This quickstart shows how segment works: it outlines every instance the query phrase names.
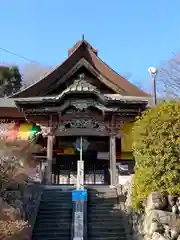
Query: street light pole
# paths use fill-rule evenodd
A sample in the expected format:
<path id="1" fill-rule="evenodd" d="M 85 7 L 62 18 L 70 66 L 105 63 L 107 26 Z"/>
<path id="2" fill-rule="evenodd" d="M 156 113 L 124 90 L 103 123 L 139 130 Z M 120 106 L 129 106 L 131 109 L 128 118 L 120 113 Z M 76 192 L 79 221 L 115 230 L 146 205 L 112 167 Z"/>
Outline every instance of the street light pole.
<path id="1" fill-rule="evenodd" d="M 153 102 L 153 106 L 156 106 L 157 102 L 157 94 L 156 87 L 156 83 L 157 69 L 153 67 L 150 67 L 148 70 L 149 73 L 151 78 L 152 84 L 152 88 Z"/>

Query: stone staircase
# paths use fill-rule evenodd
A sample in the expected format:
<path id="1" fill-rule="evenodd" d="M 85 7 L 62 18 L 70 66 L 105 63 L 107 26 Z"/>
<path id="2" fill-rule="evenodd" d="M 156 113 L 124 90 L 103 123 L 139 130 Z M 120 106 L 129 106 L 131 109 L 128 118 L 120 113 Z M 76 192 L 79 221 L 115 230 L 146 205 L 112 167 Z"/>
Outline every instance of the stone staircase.
<path id="1" fill-rule="evenodd" d="M 123 216 L 120 210 L 119 211 L 116 189 L 112 189 L 107 186 L 98 186 L 100 187 L 95 186 L 88 189 L 88 195 L 87 222 L 88 240 L 126 240 L 126 236 L 123 218 Z"/>
<path id="2" fill-rule="evenodd" d="M 32 239 L 33 240 L 70 240 L 71 236 L 72 211 L 71 191 L 64 191 L 56 189 L 45 189 L 43 193 L 41 201 L 33 232 Z"/>

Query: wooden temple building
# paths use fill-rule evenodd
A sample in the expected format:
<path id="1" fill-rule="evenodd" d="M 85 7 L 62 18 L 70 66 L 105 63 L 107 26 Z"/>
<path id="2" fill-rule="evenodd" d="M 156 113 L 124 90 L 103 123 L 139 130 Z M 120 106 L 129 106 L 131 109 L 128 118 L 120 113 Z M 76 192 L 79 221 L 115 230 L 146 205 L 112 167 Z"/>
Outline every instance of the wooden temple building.
<path id="1" fill-rule="evenodd" d="M 8 98 L 0 99 L 0 134 L 10 139 L 21 136 L 25 138 L 39 131 L 47 133 L 45 137 L 39 136 L 39 144 L 42 144 L 44 148 L 42 155 L 47 163 L 47 178 L 49 184 L 74 184 L 76 180 L 77 168 L 77 160 L 79 160 L 79 148 L 80 136 L 83 140 L 84 179 L 85 184 L 105 184 L 116 185 L 118 182 L 118 176 L 132 173 L 133 169 L 132 143 L 131 132 L 132 124 L 136 116 L 142 112 L 148 105 L 150 101 L 150 96 L 119 75 L 100 59 L 97 52 L 87 41 L 83 40 L 77 42 L 68 52 L 68 56 L 66 60 L 52 71 L 35 83 Z M 34 128 L 34 132 L 30 131 Z"/>

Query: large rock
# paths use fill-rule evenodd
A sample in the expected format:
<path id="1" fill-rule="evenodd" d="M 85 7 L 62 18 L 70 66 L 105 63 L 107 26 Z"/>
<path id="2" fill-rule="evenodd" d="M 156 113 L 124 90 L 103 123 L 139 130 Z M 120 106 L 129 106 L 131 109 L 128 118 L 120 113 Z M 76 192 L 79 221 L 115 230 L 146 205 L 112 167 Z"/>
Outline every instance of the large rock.
<path id="1" fill-rule="evenodd" d="M 11 206 L 5 202 L 4 202 L 2 198 L 0 200 L 0 220 L 8 220 L 13 221 L 22 219 L 21 218 L 21 214 L 20 210 L 15 208 Z"/>
<path id="2" fill-rule="evenodd" d="M 167 207 L 168 203 L 167 198 L 165 195 L 165 194 L 158 192 L 152 192 L 148 197 L 146 201 L 146 205 L 145 210 L 146 212 L 152 210 L 158 209 L 159 210 L 163 210 Z"/>
<path id="3" fill-rule="evenodd" d="M 154 232 L 152 236 L 152 240 L 168 240 L 170 239 L 157 232 Z"/>
<path id="4" fill-rule="evenodd" d="M 16 199 L 13 204 L 13 208 L 14 206 L 16 210 L 20 212 L 19 213 L 22 219 L 26 218 L 25 217 L 25 214 L 22 201 L 18 199 Z"/>
<path id="5" fill-rule="evenodd" d="M 130 175 L 132 176 L 129 176 L 129 180 L 128 181 L 127 180 L 125 184 L 121 185 L 122 184 L 117 185 L 117 193 L 121 200 L 123 200 L 125 204 L 126 208 L 131 208 L 132 206 L 131 196 L 132 194 L 132 187 L 133 179 L 134 175 Z"/>
<path id="6" fill-rule="evenodd" d="M 176 196 L 168 195 L 167 200 L 168 198 L 168 204 L 172 207 L 176 204 L 177 198 Z"/>
<path id="7" fill-rule="evenodd" d="M 126 203 L 125 204 L 127 208 L 130 207 L 132 207 L 132 198 L 131 200 L 132 192 L 132 187 L 134 175 L 131 175 L 131 177 L 127 184 L 127 196 Z"/>
<path id="8" fill-rule="evenodd" d="M 160 210 L 153 210 L 146 213 L 144 221 L 144 231 L 148 236 L 152 236 L 154 232 L 158 232 L 161 233 L 165 231 L 165 226 L 169 228 L 171 231 L 171 235 L 174 235 L 176 231 L 178 234 L 179 230 L 177 224 L 180 220 L 180 216 L 177 215 L 171 212 L 164 211 Z"/>

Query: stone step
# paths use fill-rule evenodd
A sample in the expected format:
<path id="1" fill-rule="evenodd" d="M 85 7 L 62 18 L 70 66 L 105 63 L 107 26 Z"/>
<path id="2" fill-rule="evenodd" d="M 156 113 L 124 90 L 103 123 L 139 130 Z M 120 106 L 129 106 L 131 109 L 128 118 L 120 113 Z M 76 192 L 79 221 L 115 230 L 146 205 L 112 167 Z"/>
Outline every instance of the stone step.
<path id="1" fill-rule="evenodd" d="M 59 212 L 55 212 L 51 213 L 48 212 L 44 213 L 39 213 L 38 216 L 40 218 L 45 218 L 54 219 L 58 219 L 62 217 L 67 218 L 69 217 L 70 219 L 72 216 L 72 212 L 66 213 L 62 213 L 60 210 Z"/>
<path id="2" fill-rule="evenodd" d="M 54 197 L 46 197 L 44 198 L 43 199 L 42 197 L 41 202 L 70 202 L 73 200 L 70 198 L 66 198 L 58 197 L 54 198 L 56 197 L 52 198 Z"/>
<path id="3" fill-rule="evenodd" d="M 92 233 L 88 233 L 88 239 L 92 237 L 95 238 L 100 237 L 104 237 L 105 240 L 107 237 L 119 237 L 117 238 L 122 237 L 125 239 L 126 236 L 125 233 L 122 233 L 122 234 L 119 232 L 115 232 L 109 233 L 105 231 L 103 232 L 95 232 L 91 234 Z"/>
<path id="4" fill-rule="evenodd" d="M 97 206 L 102 205 L 107 205 L 111 206 L 115 204 L 118 204 L 118 201 L 116 200 L 113 201 L 109 200 L 101 199 L 103 200 L 88 200 L 88 206 L 93 205 L 99 205 Z"/>
<path id="5" fill-rule="evenodd" d="M 106 188 L 91 190 L 88 193 L 88 202 L 87 207 L 88 215 L 87 213 L 88 229 L 88 240 L 103 240 L 107 239 L 112 240 L 121 240 L 125 239 L 126 234 L 123 221 L 122 220 L 122 215 L 119 209 L 118 199 L 117 194 L 115 189 L 110 189 L 106 187 Z"/>
<path id="6" fill-rule="evenodd" d="M 92 224 L 93 226 L 93 222 L 96 222 L 97 227 L 98 225 L 99 227 L 100 223 L 105 224 L 107 225 L 108 221 L 112 223 L 111 224 L 117 225 L 119 221 L 119 227 L 120 226 L 123 226 L 124 228 L 124 224 L 125 223 L 121 222 L 120 221 L 123 221 L 118 218 L 116 220 L 115 217 L 112 221 L 112 219 L 107 219 L 109 218 L 104 219 L 102 216 L 102 218 L 100 217 L 96 218 L 98 217 L 90 217 L 92 218 L 88 218 L 88 224 Z"/>
<path id="7" fill-rule="evenodd" d="M 100 192 L 102 193 L 96 192 L 89 192 L 88 190 L 88 196 L 98 197 L 107 196 L 117 196 L 117 192 Z"/>
<path id="8" fill-rule="evenodd" d="M 51 210 L 58 208 L 63 209 L 61 210 L 66 209 L 64 210 L 68 209 L 72 209 L 72 204 L 67 204 L 69 205 L 65 204 L 67 205 L 62 205 L 61 203 L 57 204 L 59 203 L 55 204 L 53 203 L 49 204 L 41 203 L 39 209 L 41 212 L 41 209 L 53 209 Z"/>
<path id="9" fill-rule="evenodd" d="M 52 234 L 53 235 L 52 233 L 63 233 L 61 234 L 67 233 L 71 231 L 71 225 L 63 226 L 59 226 L 61 225 L 57 226 L 55 225 L 53 228 L 52 224 L 50 227 L 49 224 L 45 225 L 43 225 L 41 226 L 37 225 L 37 229 L 39 233 L 45 232 L 44 231 Z"/>
<path id="10" fill-rule="evenodd" d="M 114 206 L 116 205 L 99 205 L 101 206 L 97 205 L 88 205 L 87 207 L 88 211 L 91 210 L 89 211 L 93 210 L 104 209 L 105 211 L 109 211 L 114 210 L 116 211 L 120 209 L 119 206 L 119 205 Z"/>
<path id="11" fill-rule="evenodd" d="M 111 230 L 116 231 L 114 230 L 119 231 L 125 233 L 125 229 L 123 225 L 124 224 L 120 224 L 116 223 L 116 224 L 108 222 L 105 224 L 104 222 L 100 224 L 100 221 L 98 225 L 97 223 L 95 224 L 92 222 L 88 224 L 88 230 L 92 231 L 96 231 L 103 232 L 105 230 L 109 231 Z"/>
<path id="12" fill-rule="evenodd" d="M 42 206 L 39 208 L 39 212 L 44 211 L 50 211 L 48 210 L 53 211 L 57 211 L 55 210 L 64 211 L 72 211 L 72 206 L 66 207 L 62 207 L 58 205 L 54 206 L 50 206 L 52 207 L 46 206 Z"/>
<path id="13" fill-rule="evenodd" d="M 46 208 L 55 208 L 59 207 L 66 208 L 72 208 L 72 203 L 70 204 L 64 204 L 64 205 L 59 202 L 55 203 L 48 203 L 50 204 L 46 203 L 40 203 L 40 207 L 44 208 L 48 207 Z"/>
<path id="14" fill-rule="evenodd" d="M 100 215 L 104 215 L 103 216 L 107 214 L 111 217 L 113 217 L 115 215 L 121 217 L 122 215 L 119 211 L 119 209 L 112 209 L 114 210 L 110 209 L 88 209 L 88 215 L 95 215 L 93 214 L 98 215 L 96 214 Z"/>
<path id="15" fill-rule="evenodd" d="M 93 225 L 99 227 L 99 224 L 107 225 L 109 226 L 113 225 L 117 226 L 116 225 L 121 227 L 122 225 L 124 229 L 124 224 L 121 220 L 120 222 L 115 219 L 113 222 L 112 219 L 105 219 L 101 218 L 103 219 L 100 218 L 96 219 L 98 218 L 94 218 L 90 217 L 92 218 L 88 218 L 88 226 L 91 225 L 89 226 Z"/>
<path id="16" fill-rule="evenodd" d="M 40 208 L 39 207 L 39 212 L 42 212 L 40 211 L 45 212 L 47 211 L 50 212 L 48 211 L 53 212 L 51 211 L 55 212 L 56 210 L 64 212 L 67 212 L 72 211 L 72 207 L 68 207 L 64 208 L 59 206 L 54 207 L 50 207 L 50 209 L 47 205 L 47 207 L 42 206 L 44 207 Z"/>
<path id="17" fill-rule="evenodd" d="M 117 191 L 113 190 L 101 191 L 90 191 L 92 190 L 88 191 L 88 194 L 91 195 L 100 195 L 113 194 L 117 194 Z"/>
<path id="18" fill-rule="evenodd" d="M 53 189 L 45 189 L 40 203 L 39 209 L 34 228 L 32 240 L 69 240 L 71 236 L 72 214 L 72 207 L 71 192 L 69 191 L 64 191 Z"/>
<path id="19" fill-rule="evenodd" d="M 45 201 L 41 201 L 40 204 L 44 205 L 42 204 L 47 205 L 61 205 L 65 204 L 66 205 L 70 205 L 71 204 L 72 206 L 72 201 L 64 200 L 63 201 L 59 200 L 61 201 L 57 200 L 52 201 L 54 200 L 47 200 Z"/>
<path id="20" fill-rule="evenodd" d="M 48 193 L 57 194 L 55 195 L 60 194 L 64 194 L 68 195 L 71 194 L 72 190 L 73 189 L 68 190 L 54 189 L 44 189 L 43 193 L 45 194 Z"/>
<path id="21" fill-rule="evenodd" d="M 46 207 L 48 208 L 41 208 L 39 209 L 39 213 L 44 212 L 42 213 L 47 213 L 45 212 L 49 213 L 47 214 L 52 213 L 53 216 L 54 211 L 55 213 L 57 209 L 58 212 L 66 213 L 64 212 L 70 213 L 68 212 L 72 212 L 72 208 L 50 208 Z"/>
<path id="22" fill-rule="evenodd" d="M 100 186 L 93 184 L 95 185 L 91 184 L 93 185 L 86 186 L 86 189 L 91 190 L 96 190 L 101 191 L 108 190 L 106 191 L 111 190 L 115 190 L 115 188 L 112 188 L 108 185 L 98 185 Z"/>
<path id="23" fill-rule="evenodd" d="M 66 194 L 68 193 L 62 193 L 64 192 L 60 193 L 49 193 L 45 192 L 41 195 L 44 197 L 48 197 L 52 196 L 59 197 L 68 198 L 72 196 L 72 194 L 70 193 Z"/>
<path id="24" fill-rule="evenodd" d="M 50 206 L 55 205 L 67 206 L 72 205 L 72 201 L 41 201 L 41 205 L 46 205 Z"/>
<path id="25" fill-rule="evenodd" d="M 43 237 L 39 236 L 34 236 L 33 235 L 32 240 L 69 240 L 70 239 L 69 236 L 64 237 L 66 236 L 64 236 L 60 238 L 56 236 L 41 236 Z"/>
<path id="26" fill-rule="evenodd" d="M 105 189 L 88 189 L 88 192 L 91 193 L 106 193 L 113 192 L 111 193 L 117 192 L 116 189 L 105 188 L 107 189 L 103 188 Z"/>
<path id="27" fill-rule="evenodd" d="M 43 192 L 42 196 L 44 197 L 55 196 L 69 197 L 71 196 L 71 193 L 59 192 L 45 192 L 47 191 Z"/>
<path id="28" fill-rule="evenodd" d="M 112 193 L 114 194 L 110 193 L 102 194 L 92 194 L 88 193 L 88 199 L 100 199 L 104 198 L 105 199 L 110 199 L 108 198 L 112 199 L 116 199 L 117 198 L 117 194 Z"/>
<path id="29" fill-rule="evenodd" d="M 99 195 L 96 195 L 88 194 L 88 200 L 91 199 L 103 199 L 101 198 L 106 199 L 116 199 L 118 197 L 117 194 L 105 194 L 101 195 L 103 194 Z"/>
<path id="30" fill-rule="evenodd" d="M 60 223 L 67 223 L 71 222 L 71 217 L 69 216 L 63 216 L 63 218 L 58 218 L 60 217 L 56 218 L 56 217 L 50 219 L 46 218 L 43 218 L 38 216 L 36 220 L 37 220 L 38 224 L 56 224 L 57 222 Z"/>
<path id="31" fill-rule="evenodd" d="M 109 215 L 109 219 L 117 218 L 121 218 L 122 214 L 121 216 L 120 213 L 116 211 L 117 212 L 107 211 L 103 212 L 102 210 L 101 212 L 93 211 L 93 212 L 88 210 L 88 216 L 93 217 L 98 217 L 96 216 L 103 217 L 108 217 Z"/>
<path id="32" fill-rule="evenodd" d="M 56 219 L 57 220 L 63 217 L 64 218 L 71 218 L 72 217 L 72 213 L 64 213 L 64 214 L 60 212 L 56 213 L 54 211 L 53 215 L 51 214 L 52 215 L 48 214 L 42 214 L 40 213 L 38 217 L 38 219 L 41 218 L 48 218 L 50 220 Z"/>
<path id="33" fill-rule="evenodd" d="M 72 190 L 68 190 L 56 189 L 44 189 L 44 193 L 47 194 L 45 193 L 59 194 L 70 194 Z"/>
<path id="34" fill-rule="evenodd" d="M 57 198 L 53 197 L 55 198 L 43 198 L 42 197 L 41 202 L 49 203 L 47 202 L 51 203 L 49 202 L 55 202 L 68 203 L 72 202 L 72 199 L 70 198 Z"/>
<path id="35" fill-rule="evenodd" d="M 39 203 L 43 206 L 44 205 L 48 206 L 57 205 L 63 205 L 61 206 L 65 205 L 64 206 L 68 205 L 66 206 L 72 205 L 72 202 L 68 201 L 42 201 Z"/>
<path id="36" fill-rule="evenodd" d="M 46 198 L 47 197 L 58 197 L 67 198 L 71 198 L 72 196 L 72 194 L 60 194 L 62 193 L 58 194 L 49 193 L 46 193 L 42 194 L 42 197 Z"/>
<path id="37" fill-rule="evenodd" d="M 40 205 L 39 211 L 40 210 L 41 211 L 42 210 L 51 209 L 52 210 L 56 209 L 67 210 L 72 209 L 72 204 L 67 205 L 55 204 L 47 205 L 49 204 L 44 204 Z"/>
<path id="38" fill-rule="evenodd" d="M 115 199 L 117 198 L 117 194 L 102 194 L 104 195 L 100 194 L 102 195 L 90 194 L 88 192 L 88 200 L 91 199 L 100 199 L 105 198 L 106 199 L 110 198 Z"/>
<path id="39" fill-rule="evenodd" d="M 53 215 L 51 214 L 46 214 L 48 213 L 42 214 L 44 213 L 39 213 L 37 219 L 42 218 L 48 218 L 50 222 L 51 221 L 54 219 L 57 221 L 58 219 L 58 222 L 60 218 L 68 219 L 69 217 L 69 220 L 72 216 L 72 213 L 60 213 L 62 212 L 55 213 L 55 211 Z"/>
<path id="40" fill-rule="evenodd" d="M 37 228 L 40 229 L 44 227 L 44 226 L 48 226 L 49 229 L 50 227 L 50 229 L 58 227 L 58 228 L 67 229 L 67 228 L 70 229 L 72 225 L 71 220 L 70 218 L 69 221 L 65 222 L 50 222 L 52 221 L 46 222 L 38 222 L 36 225 Z"/>
<path id="41" fill-rule="evenodd" d="M 57 200 L 53 199 L 55 200 L 43 200 L 40 202 L 43 206 L 43 204 L 48 205 L 50 205 L 55 204 L 53 205 L 59 204 L 63 205 L 63 204 L 67 205 L 72 204 L 72 201 L 66 200 Z"/>
<path id="42" fill-rule="evenodd" d="M 60 195 L 58 194 L 65 195 L 71 195 L 72 190 L 68 191 L 57 190 L 53 189 L 54 190 L 45 190 L 44 189 L 43 194 L 49 194 Z"/>
<path id="43" fill-rule="evenodd" d="M 41 232 L 37 232 L 33 234 L 33 237 L 37 237 L 41 238 L 39 237 L 44 237 L 44 239 L 48 239 L 48 240 L 52 237 L 57 237 L 57 239 L 62 239 L 67 238 L 65 239 L 70 239 L 71 235 L 70 229 L 69 231 L 50 232 L 49 233 L 48 228 L 45 232 L 45 230 Z"/>
<path id="44" fill-rule="evenodd" d="M 116 228 L 112 229 L 114 228 L 110 229 L 104 229 L 106 228 L 102 229 L 102 228 L 97 229 L 99 228 L 93 229 L 91 232 L 91 229 L 87 228 L 89 229 L 88 234 L 90 236 L 94 235 L 99 236 L 104 236 L 102 235 L 107 236 L 112 236 L 123 235 L 127 234 L 125 232 L 125 230 L 120 229 Z"/>
<path id="45" fill-rule="evenodd" d="M 88 199 L 88 201 L 95 201 L 99 202 L 104 200 L 105 201 L 113 201 L 111 202 L 115 201 L 118 201 L 118 197 L 116 196 L 109 196 L 95 197 L 89 196 Z"/>
<path id="46" fill-rule="evenodd" d="M 95 211 L 88 210 L 88 216 L 91 216 L 89 217 L 93 216 L 97 216 L 97 215 L 101 217 L 104 217 L 109 216 L 109 218 L 119 217 L 120 218 L 123 216 L 121 215 L 120 214 L 120 213 L 116 211 L 112 212 L 113 211 L 107 211 L 101 210 L 103 211 L 96 210 L 98 211 L 94 210 Z"/>
<path id="47" fill-rule="evenodd" d="M 54 187 L 54 186 L 50 188 L 46 187 L 44 187 L 44 192 L 54 192 L 58 193 L 56 192 L 67 193 L 71 193 L 71 192 L 73 188 L 63 189 L 65 188 L 60 188 L 57 186 Z"/>
<path id="48" fill-rule="evenodd" d="M 102 236 L 96 237 L 88 236 L 88 240 L 126 240 L 125 236 L 112 236 L 100 237 Z"/>
<path id="49" fill-rule="evenodd" d="M 53 202 L 45 203 L 44 202 L 40 204 L 40 206 L 45 207 L 61 207 L 65 208 L 70 207 L 72 206 L 72 202 L 70 203 L 65 203 L 55 202 L 51 203 Z"/>
<path id="50" fill-rule="evenodd" d="M 100 192 L 102 193 L 96 192 L 88 192 L 88 196 L 100 197 L 103 196 L 117 196 L 117 192 L 113 192 L 115 191 L 111 192 Z"/>
<path id="51" fill-rule="evenodd" d="M 112 203 L 106 202 L 105 204 L 105 202 L 100 204 L 98 203 L 90 203 L 88 202 L 87 206 L 88 208 L 95 207 L 102 207 L 111 208 L 115 206 L 116 205 L 117 207 L 118 203 L 116 202 Z"/>
<path id="52" fill-rule="evenodd" d="M 115 203 L 116 204 L 89 204 L 87 205 L 88 209 L 93 209 L 98 208 L 96 209 L 100 208 L 109 210 L 118 209 L 119 208 L 119 204 Z"/>

